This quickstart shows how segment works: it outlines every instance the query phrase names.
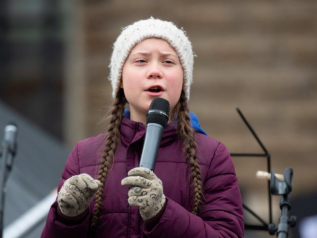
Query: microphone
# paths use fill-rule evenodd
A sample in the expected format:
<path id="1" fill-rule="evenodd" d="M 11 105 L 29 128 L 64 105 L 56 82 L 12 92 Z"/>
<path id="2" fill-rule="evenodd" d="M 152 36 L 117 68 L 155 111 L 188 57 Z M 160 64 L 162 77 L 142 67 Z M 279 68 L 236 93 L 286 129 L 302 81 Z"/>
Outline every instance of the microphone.
<path id="1" fill-rule="evenodd" d="M 13 163 L 14 156 L 16 155 L 17 145 L 17 133 L 18 129 L 16 125 L 13 123 L 11 123 L 4 127 L 4 136 L 2 144 L 2 154 L 5 160 L 5 164 L 9 171 L 10 170 L 11 170 Z"/>
<path id="2" fill-rule="evenodd" d="M 17 126 L 15 124 L 11 123 L 6 126 L 4 130 L 4 144 L 5 142 L 8 147 L 8 149 L 11 153 L 15 154 L 16 150 L 16 146 L 17 132 Z"/>
<path id="3" fill-rule="evenodd" d="M 153 171 L 155 166 L 156 161 L 159 147 L 161 139 L 164 129 L 167 124 L 169 117 L 169 102 L 162 98 L 155 98 L 152 102 L 149 109 L 147 116 L 147 125 L 145 139 L 144 143 L 141 157 L 140 162 L 140 167 L 144 167 L 149 169 Z"/>

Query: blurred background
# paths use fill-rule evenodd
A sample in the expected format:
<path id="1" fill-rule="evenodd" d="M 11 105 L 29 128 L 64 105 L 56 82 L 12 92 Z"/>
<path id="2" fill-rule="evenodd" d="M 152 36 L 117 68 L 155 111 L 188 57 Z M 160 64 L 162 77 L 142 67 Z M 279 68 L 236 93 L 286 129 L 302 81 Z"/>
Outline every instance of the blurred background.
<path id="1" fill-rule="evenodd" d="M 317 3 L 313 0 L 291 1 L 215 1 L 163 0 L 159 1 L 137 0 L 78 1 L 44 0 L 1 0 L 0 5 L 0 124 L 2 129 L 8 121 L 16 121 L 19 127 L 18 152 L 12 174 L 9 178 L 5 214 L 5 228 L 9 226 L 46 196 L 57 185 L 67 156 L 78 141 L 103 132 L 105 127 L 99 122 L 107 114 L 111 103 L 111 85 L 107 79 L 113 43 L 123 27 L 137 20 L 153 17 L 174 22 L 177 26 L 185 29 L 196 54 L 194 69 L 194 83 L 191 91 L 190 108 L 199 118 L 202 128 L 212 137 L 224 143 L 231 153 L 262 153 L 261 149 L 237 114 L 235 108 L 239 107 L 272 156 L 272 169 L 278 173 L 283 173 L 285 168 L 291 167 L 294 171 L 291 214 L 298 215 L 298 226 L 291 230 L 291 237 L 317 237 L 313 227 L 317 227 L 317 67 Z M 233 157 L 243 197 L 244 203 L 268 223 L 267 181 L 255 179 L 256 170 L 267 170 L 266 159 L 257 157 Z M 273 220 L 276 225 L 280 216 L 279 197 L 273 197 Z M 38 237 L 43 226 L 42 221 L 22 237 Z M 271 237 L 267 232 L 246 231 L 246 237 Z M 246 221 L 250 224 L 260 224 L 246 212 Z"/>

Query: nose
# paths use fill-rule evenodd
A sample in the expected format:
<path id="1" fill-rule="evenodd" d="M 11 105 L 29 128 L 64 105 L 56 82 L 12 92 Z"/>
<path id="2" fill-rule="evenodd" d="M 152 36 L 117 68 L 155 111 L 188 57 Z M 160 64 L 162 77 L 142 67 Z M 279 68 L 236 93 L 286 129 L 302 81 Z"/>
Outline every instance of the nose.
<path id="1" fill-rule="evenodd" d="M 162 77 L 162 73 L 158 66 L 156 64 L 152 64 L 149 69 L 149 70 L 147 74 L 147 78 L 150 79 L 161 79 Z"/>

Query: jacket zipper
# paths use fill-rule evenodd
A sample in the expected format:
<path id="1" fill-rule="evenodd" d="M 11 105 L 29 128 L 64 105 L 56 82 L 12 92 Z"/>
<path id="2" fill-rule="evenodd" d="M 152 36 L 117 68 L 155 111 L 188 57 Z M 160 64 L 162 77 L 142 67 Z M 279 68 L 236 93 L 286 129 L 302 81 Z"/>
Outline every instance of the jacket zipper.
<path id="1" fill-rule="evenodd" d="M 144 238 L 144 222 L 142 218 L 140 216 L 141 224 L 141 238 Z"/>
<path id="2" fill-rule="evenodd" d="M 127 236 L 129 238 L 130 237 L 130 233 L 131 219 L 131 208 L 129 205 L 128 210 L 128 221 Z"/>

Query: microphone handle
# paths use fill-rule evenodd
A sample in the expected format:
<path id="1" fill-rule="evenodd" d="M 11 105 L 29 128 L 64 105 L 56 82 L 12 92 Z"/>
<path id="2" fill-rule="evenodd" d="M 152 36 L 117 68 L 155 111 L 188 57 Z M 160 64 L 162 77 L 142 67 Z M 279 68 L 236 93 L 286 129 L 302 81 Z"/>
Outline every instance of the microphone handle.
<path id="1" fill-rule="evenodd" d="M 156 161 L 159 147 L 161 139 L 164 129 L 164 127 L 159 124 L 155 123 L 148 123 L 147 126 L 146 131 L 145 140 L 140 161 L 140 167 L 144 167 L 149 169 L 153 171 L 155 166 Z"/>

